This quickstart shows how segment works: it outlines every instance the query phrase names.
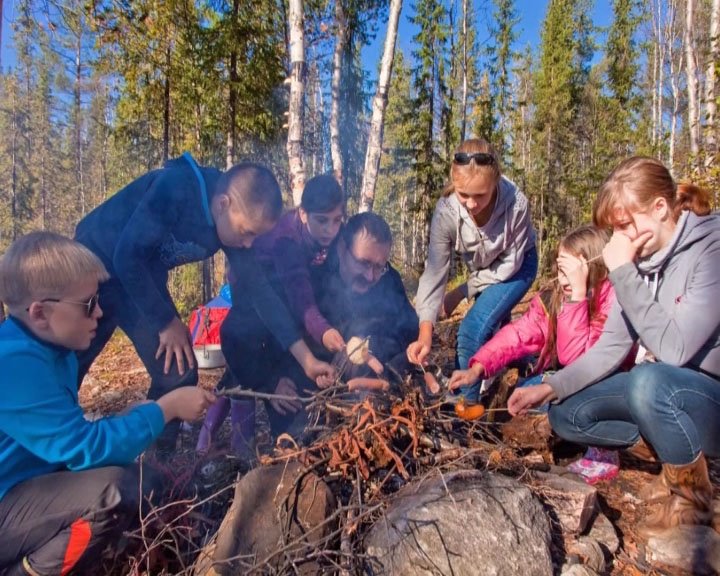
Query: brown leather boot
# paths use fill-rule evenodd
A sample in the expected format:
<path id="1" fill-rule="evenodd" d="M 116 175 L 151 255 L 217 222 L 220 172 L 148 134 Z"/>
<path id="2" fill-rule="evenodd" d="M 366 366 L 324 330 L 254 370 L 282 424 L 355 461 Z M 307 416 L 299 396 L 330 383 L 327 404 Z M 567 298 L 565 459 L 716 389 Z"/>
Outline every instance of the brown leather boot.
<path id="1" fill-rule="evenodd" d="M 638 493 L 639 498 L 644 501 L 649 503 L 664 498 L 671 496 L 671 491 L 669 487 L 664 473 L 661 473 L 653 479 L 650 483 L 645 485 Z"/>
<path id="2" fill-rule="evenodd" d="M 649 462 L 657 462 L 658 460 L 657 455 L 653 448 L 648 444 L 645 441 L 641 436 L 640 439 L 632 446 L 624 450 L 637 459 Z"/>
<path id="3" fill-rule="evenodd" d="M 639 533 L 646 538 L 652 537 L 669 528 L 680 525 L 710 525 L 713 519 L 712 504 L 712 488 L 704 455 L 701 453 L 692 463 L 678 466 L 664 463 L 662 473 L 670 490 L 670 495 L 658 501 L 656 509 L 639 527 Z"/>

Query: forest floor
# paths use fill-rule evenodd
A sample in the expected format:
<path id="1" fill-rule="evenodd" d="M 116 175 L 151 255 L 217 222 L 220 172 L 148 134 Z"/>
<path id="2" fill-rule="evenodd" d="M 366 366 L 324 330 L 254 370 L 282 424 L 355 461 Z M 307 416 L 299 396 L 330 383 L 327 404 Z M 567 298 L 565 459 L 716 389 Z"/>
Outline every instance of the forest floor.
<path id="1" fill-rule="evenodd" d="M 197 456 L 194 448 L 201 423 L 184 427 L 177 453 L 164 462 L 154 462 L 171 485 L 168 492 L 180 499 L 186 499 L 189 492 L 197 494 L 188 516 L 186 506 L 180 506 L 173 512 L 172 506 L 163 509 L 163 517 L 170 523 L 176 522 L 182 536 L 173 535 L 174 543 L 170 548 L 187 557 L 188 545 L 199 550 L 216 530 L 228 507 L 237 475 L 245 472 L 244 465 L 225 453 L 229 432 L 227 424 L 217 444 L 220 448 L 205 457 Z M 644 557 L 644 546 L 636 534 L 636 527 L 644 510 L 637 496 L 640 487 L 651 481 L 659 471 L 659 466 L 640 462 L 622 457 L 621 471 L 615 479 L 597 484 L 601 510 L 615 526 L 621 545 L 612 562 L 611 575 L 662 574 L 677 576 L 685 573 L 676 569 L 648 565 Z M 80 402 L 86 412 L 95 416 L 108 415 L 121 411 L 134 402 L 143 401 L 150 381 L 129 340 L 122 334 L 116 334 L 91 369 L 81 389 Z M 177 558 L 168 557 L 167 544 L 159 547 L 160 536 L 156 530 L 152 535 L 142 534 L 143 542 L 135 542 L 135 566 L 114 561 L 104 571 L 109 574 L 133 573 L 178 573 Z M 452 363 L 454 333 L 460 316 L 455 317 L 440 324 L 437 348 L 433 351 L 435 361 L 449 375 Z M 552 459 L 555 464 L 564 465 L 583 454 L 579 447 L 561 445 L 551 449 L 525 450 L 523 456 L 532 458 L 534 451 L 539 459 Z M 222 374 L 222 369 L 200 370 L 200 386 L 212 390 Z M 261 427 L 259 434 L 259 451 L 269 453 L 272 448 L 268 430 Z M 514 371 L 509 371 L 501 387 L 506 395 L 516 379 Z M 711 475 L 716 486 L 720 485 L 720 462 L 711 462 Z M 156 543 L 150 545 L 147 540 L 154 538 Z M 185 519 L 178 522 L 177 515 Z M 522 304 L 516 312 L 523 310 Z"/>

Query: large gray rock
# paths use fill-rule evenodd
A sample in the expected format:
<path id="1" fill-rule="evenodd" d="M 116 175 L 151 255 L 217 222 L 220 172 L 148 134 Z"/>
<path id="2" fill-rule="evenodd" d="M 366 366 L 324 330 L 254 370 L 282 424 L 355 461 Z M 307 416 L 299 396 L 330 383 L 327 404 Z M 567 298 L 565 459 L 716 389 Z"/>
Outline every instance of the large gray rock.
<path id="1" fill-rule="evenodd" d="M 219 529 L 216 537 L 201 553 L 196 563 L 194 572 L 195 576 L 241 576 L 253 568 L 262 573 L 291 573 L 304 575 L 317 574 L 321 567 L 307 556 L 317 548 L 325 549 L 324 540 L 334 527 L 327 519 L 335 512 L 335 500 L 328 486 L 314 473 L 302 474 L 302 467 L 296 462 L 253 469 L 237 483 L 233 502 Z"/>
<path id="2" fill-rule="evenodd" d="M 646 549 L 646 559 L 653 563 L 660 563 L 679 568 L 695 575 L 712 574 L 720 574 L 720 536 L 711 528 L 703 526 L 681 526 L 667 530 L 658 536 L 649 538 Z"/>
<path id="3" fill-rule="evenodd" d="M 365 540 L 366 553 L 372 558 L 367 573 L 394 576 L 461 574 L 545 576 L 553 573 L 550 551 L 551 532 L 549 522 L 540 503 L 527 487 L 517 481 L 500 475 L 471 470 L 437 476 L 406 486 L 397 493 L 386 512 L 371 528 Z"/>

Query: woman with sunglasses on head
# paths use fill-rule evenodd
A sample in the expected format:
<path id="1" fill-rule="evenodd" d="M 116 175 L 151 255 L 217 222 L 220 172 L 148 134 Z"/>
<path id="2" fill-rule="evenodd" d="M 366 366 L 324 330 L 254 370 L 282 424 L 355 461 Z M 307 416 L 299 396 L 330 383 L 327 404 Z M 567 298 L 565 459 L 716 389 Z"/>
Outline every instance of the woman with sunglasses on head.
<path id="1" fill-rule="evenodd" d="M 641 497 L 658 505 L 639 530 L 647 538 L 675 525 L 720 523 L 712 511 L 712 488 L 704 455 L 720 457 L 720 308 L 716 304 L 720 279 L 720 216 L 710 214 L 709 193 L 691 184 L 676 185 L 667 167 L 653 158 L 635 157 L 622 162 L 603 183 L 594 206 L 595 225 L 613 228 L 613 236 L 602 252 L 616 295 L 616 304 L 612 307 L 601 338 L 584 356 L 536 386 L 516 390 L 507 403 L 511 414 L 521 414 L 538 405 L 555 399 L 548 415 L 553 428 L 560 437 L 585 445 L 625 449 L 638 458 L 662 462 L 662 475 L 641 492 Z M 635 342 L 641 344 L 636 366 L 628 372 L 614 373 Z"/>
<path id="2" fill-rule="evenodd" d="M 436 206 L 431 225 L 428 254 L 416 299 L 416 307 L 420 322 L 420 336 L 407 349 L 408 360 L 416 364 L 425 364 L 430 351 L 434 324 L 441 312 L 448 316 L 465 297 L 473 304 L 461 323 L 457 336 L 456 368 L 466 370 L 471 357 L 509 317 L 511 310 L 525 294 L 535 279 L 538 265 L 534 231 L 527 199 L 512 182 L 503 176 L 496 152 L 488 142 L 482 139 L 471 139 L 462 143 L 455 152 L 450 172 L 450 180 Z M 453 251 L 461 255 L 469 269 L 467 282 L 446 294 L 446 287 Z M 481 384 L 477 383 L 460 390 L 468 402 L 478 401 Z M 483 390 L 489 382 L 482 381 Z"/>

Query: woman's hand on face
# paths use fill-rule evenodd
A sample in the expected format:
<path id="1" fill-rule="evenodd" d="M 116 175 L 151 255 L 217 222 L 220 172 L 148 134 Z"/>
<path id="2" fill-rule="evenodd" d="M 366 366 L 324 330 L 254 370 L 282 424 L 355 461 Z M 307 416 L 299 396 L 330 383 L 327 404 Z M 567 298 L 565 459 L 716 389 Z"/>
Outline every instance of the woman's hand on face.
<path id="1" fill-rule="evenodd" d="M 554 392 L 549 384 L 538 384 L 540 385 L 529 386 L 515 389 L 508 401 L 508 412 L 513 416 L 522 415 L 526 414 L 529 410 L 545 404 L 554 398 Z"/>
<path id="2" fill-rule="evenodd" d="M 642 247 L 652 236 L 652 232 L 646 231 L 641 233 L 633 239 L 624 232 L 614 232 L 610 240 L 606 245 L 602 253 L 605 264 L 610 272 L 621 266 L 635 261 L 638 252 Z"/>
<path id="3" fill-rule="evenodd" d="M 562 252 L 557 259 L 558 270 L 567 278 L 572 291 L 571 298 L 574 301 L 579 301 L 585 299 L 587 292 L 587 281 L 589 273 L 589 268 L 586 259 L 582 256 L 575 256 L 566 252 Z"/>

